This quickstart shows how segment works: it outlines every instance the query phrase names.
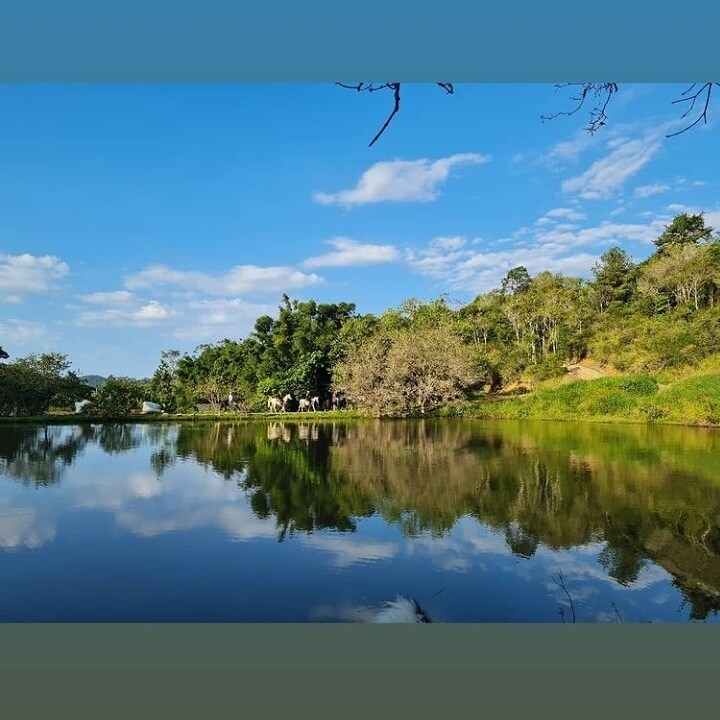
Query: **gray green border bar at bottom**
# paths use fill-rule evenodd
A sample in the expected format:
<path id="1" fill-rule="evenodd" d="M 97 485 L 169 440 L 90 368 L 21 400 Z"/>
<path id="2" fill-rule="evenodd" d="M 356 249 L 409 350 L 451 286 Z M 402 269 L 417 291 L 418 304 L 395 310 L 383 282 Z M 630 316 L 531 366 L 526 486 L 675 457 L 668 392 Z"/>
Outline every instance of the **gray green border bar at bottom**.
<path id="1" fill-rule="evenodd" d="M 0 707 L 5 717 L 31 717 L 44 703 L 50 711 L 91 705 L 105 716 L 121 709 L 141 717 L 191 709 L 193 700 L 210 702 L 202 716 L 275 717 L 277 712 L 292 711 L 298 715 L 342 717 L 360 709 L 382 718 L 398 711 L 411 718 L 421 710 L 457 717 L 461 707 L 473 715 L 502 712 L 504 717 L 513 717 L 515 712 L 538 713 L 544 708 L 554 716 L 614 709 L 619 718 L 640 708 L 650 718 L 659 710 L 693 711 L 716 699 L 720 629 L 714 625 L 490 625 L 464 624 L 393 626 L 350 624 L 0 624 Z"/>

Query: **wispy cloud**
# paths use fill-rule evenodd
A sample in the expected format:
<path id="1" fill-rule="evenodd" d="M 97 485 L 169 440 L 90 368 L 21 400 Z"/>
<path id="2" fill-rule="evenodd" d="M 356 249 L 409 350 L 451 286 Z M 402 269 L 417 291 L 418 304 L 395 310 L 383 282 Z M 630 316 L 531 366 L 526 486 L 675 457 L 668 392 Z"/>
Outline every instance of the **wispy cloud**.
<path id="1" fill-rule="evenodd" d="M 4 299 L 13 302 L 25 295 L 43 293 L 52 289 L 54 282 L 66 276 L 69 272 L 69 266 L 58 258 L 50 255 L 36 256 L 27 253 L 19 255 L 8 255 L 0 254 L 0 302 Z"/>
<path id="2" fill-rule="evenodd" d="M 131 309 L 109 309 L 98 311 L 89 311 L 81 312 L 78 318 L 79 324 L 84 325 L 103 324 L 130 325 L 145 326 L 152 325 L 169 318 L 172 313 L 166 306 L 155 299 Z"/>
<path id="3" fill-rule="evenodd" d="M 670 190 L 670 186 L 667 184 L 652 184 L 650 185 L 645 185 L 637 187 L 634 191 L 634 195 L 639 198 L 645 198 L 664 193 Z"/>
<path id="4" fill-rule="evenodd" d="M 569 208 L 556 208 L 546 212 L 546 217 L 557 218 L 561 218 L 571 220 L 581 220 L 586 218 L 585 214 L 576 210 Z"/>
<path id="5" fill-rule="evenodd" d="M 585 131 L 579 131 L 571 140 L 559 142 L 550 148 L 550 150 L 542 154 L 538 158 L 538 162 L 542 165 L 554 170 L 560 170 L 565 164 L 577 162 L 584 152 L 592 147 L 598 145 L 598 140 Z"/>
<path id="6" fill-rule="evenodd" d="M 318 536 L 310 535 L 302 538 L 303 544 L 330 554 L 336 567 L 341 568 L 349 567 L 353 565 L 392 559 L 399 552 L 396 543 L 371 540 L 361 540 L 349 537 L 337 536 Z"/>
<path id="7" fill-rule="evenodd" d="M 335 250 L 324 255 L 308 258 L 302 264 L 307 268 L 359 266 L 392 262 L 400 259 L 400 254 L 397 248 L 391 245 L 363 244 L 347 237 L 339 237 L 326 241 Z"/>
<path id="8" fill-rule="evenodd" d="M 189 302 L 183 309 L 178 308 L 177 319 L 171 332 L 171 336 L 184 340 L 199 342 L 218 339 L 218 337 L 245 337 L 253 328 L 257 318 L 263 315 L 276 316 L 278 306 L 266 304 L 257 304 L 236 298 L 234 299 L 205 300 Z"/>
<path id="9" fill-rule="evenodd" d="M 216 340 L 220 337 L 239 337 L 247 335 L 252 329 L 258 316 L 269 314 L 273 315 L 277 310 L 277 306 L 249 302 L 240 298 L 226 299 L 209 298 L 192 300 L 172 298 L 162 301 L 156 299 L 142 300 L 128 293 L 126 298 L 123 291 L 93 293 L 89 302 L 106 305 L 103 309 L 84 310 L 77 315 L 76 323 L 81 326 L 126 326 L 162 328 L 164 335 L 187 341 L 202 342 Z"/>
<path id="10" fill-rule="evenodd" d="M 560 208 L 556 208 L 549 211 L 537 221 L 537 225 L 544 225 L 556 223 L 561 219 L 573 221 L 579 221 L 586 218 L 585 214 L 575 209 L 562 207 Z"/>
<path id="11" fill-rule="evenodd" d="M 581 198 L 594 200 L 608 198 L 621 188 L 626 182 L 648 164 L 661 148 L 661 137 L 654 133 L 641 139 L 614 139 L 606 145 L 611 150 L 609 154 L 591 164 L 587 170 L 579 175 L 565 180 L 561 185 L 564 193 L 577 193 Z"/>
<path id="12" fill-rule="evenodd" d="M 31 508 L 16 508 L 10 507 L 9 511 L 4 509 L 0 513 L 0 548 L 7 550 L 16 550 L 22 548 L 37 548 L 49 542 L 53 541 L 56 535 L 56 527 L 52 518 Z"/>
<path id="13" fill-rule="evenodd" d="M 107 305 L 124 305 L 134 301 L 135 297 L 131 292 L 120 290 L 122 291 L 104 292 L 96 292 L 79 296 L 81 300 L 87 303 Z"/>
<path id="14" fill-rule="evenodd" d="M 621 245 L 628 241 L 650 243 L 660 233 L 668 218 L 659 215 L 644 223 L 618 223 L 607 221 L 595 226 L 584 227 L 563 223 L 547 227 L 541 225 L 532 233 L 513 234 L 515 245 L 510 247 L 497 241 L 470 241 L 456 237 L 452 238 L 452 244 L 447 243 L 447 238 L 434 238 L 425 248 L 407 248 L 405 255 L 406 263 L 413 271 L 444 283 L 448 289 L 475 293 L 498 287 L 502 276 L 512 267 L 524 265 L 532 274 L 546 270 L 587 277 L 593 265 L 604 248 L 614 244 Z"/>
<path id="15" fill-rule="evenodd" d="M 0 337 L 5 350 L 9 351 L 9 344 L 23 346 L 41 341 L 49 336 L 48 330 L 41 324 L 18 319 L 10 319 L 4 322 L 0 322 Z"/>
<path id="16" fill-rule="evenodd" d="M 314 198 L 317 203 L 328 205 L 336 204 L 348 206 L 382 202 L 429 202 L 435 200 L 439 193 L 439 186 L 448 180 L 452 169 L 465 165 L 477 165 L 486 163 L 491 160 L 490 156 L 476 153 L 461 153 L 433 161 L 425 159 L 411 161 L 397 160 L 376 163 L 363 173 L 355 188 L 334 193 L 315 192 Z"/>
<path id="17" fill-rule="evenodd" d="M 322 278 L 315 274 L 307 274 L 290 267 L 260 267 L 253 265 L 234 266 L 227 273 L 220 275 L 213 275 L 195 271 L 186 271 L 176 270 L 164 265 L 153 265 L 125 278 L 125 287 L 131 290 L 154 288 L 162 286 L 176 286 L 187 291 L 199 291 L 211 296 L 238 296 L 254 293 L 274 293 L 321 284 Z"/>

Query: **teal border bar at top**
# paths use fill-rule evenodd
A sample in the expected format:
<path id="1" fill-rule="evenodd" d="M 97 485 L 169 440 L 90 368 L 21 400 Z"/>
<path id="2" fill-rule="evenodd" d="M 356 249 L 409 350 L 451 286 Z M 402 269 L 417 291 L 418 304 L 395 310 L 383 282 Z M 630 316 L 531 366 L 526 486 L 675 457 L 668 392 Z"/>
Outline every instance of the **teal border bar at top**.
<path id="1" fill-rule="evenodd" d="M 718 0 L 686 0 L 682 3 L 574 0 L 500 0 L 492 5 L 483 0 L 395 0 L 340 0 L 207 0 L 201 1 L 131 0 L 117 3 L 101 0 L 3 0 L 0 4 L 0 82 L 88 82 L 244 82 L 365 80 L 533 82 L 580 81 L 680 82 L 720 78 L 720 53 L 717 48 L 720 7 Z"/>

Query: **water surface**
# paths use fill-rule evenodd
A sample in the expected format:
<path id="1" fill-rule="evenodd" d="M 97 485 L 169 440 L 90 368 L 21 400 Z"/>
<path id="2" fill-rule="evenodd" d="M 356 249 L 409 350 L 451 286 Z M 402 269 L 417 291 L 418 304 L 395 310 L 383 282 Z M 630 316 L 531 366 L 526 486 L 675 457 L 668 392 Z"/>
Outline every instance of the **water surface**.
<path id="1" fill-rule="evenodd" d="M 0 621 L 101 621 L 362 622 L 396 594 L 412 595 L 437 622 L 717 622 L 720 605 L 720 432 L 702 429 L 553 423 L 428 420 L 294 423 L 95 424 L 60 426 L 0 425 Z"/>

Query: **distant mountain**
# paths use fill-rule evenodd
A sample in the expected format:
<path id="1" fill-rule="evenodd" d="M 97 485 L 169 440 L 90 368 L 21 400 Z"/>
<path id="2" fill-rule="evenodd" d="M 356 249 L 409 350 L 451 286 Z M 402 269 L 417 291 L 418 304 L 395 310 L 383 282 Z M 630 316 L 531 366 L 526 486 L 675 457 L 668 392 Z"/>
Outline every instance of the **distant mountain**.
<path id="1" fill-rule="evenodd" d="M 79 378 L 82 382 L 95 388 L 99 387 L 103 385 L 107 382 L 107 378 L 97 375 L 84 375 Z"/>

